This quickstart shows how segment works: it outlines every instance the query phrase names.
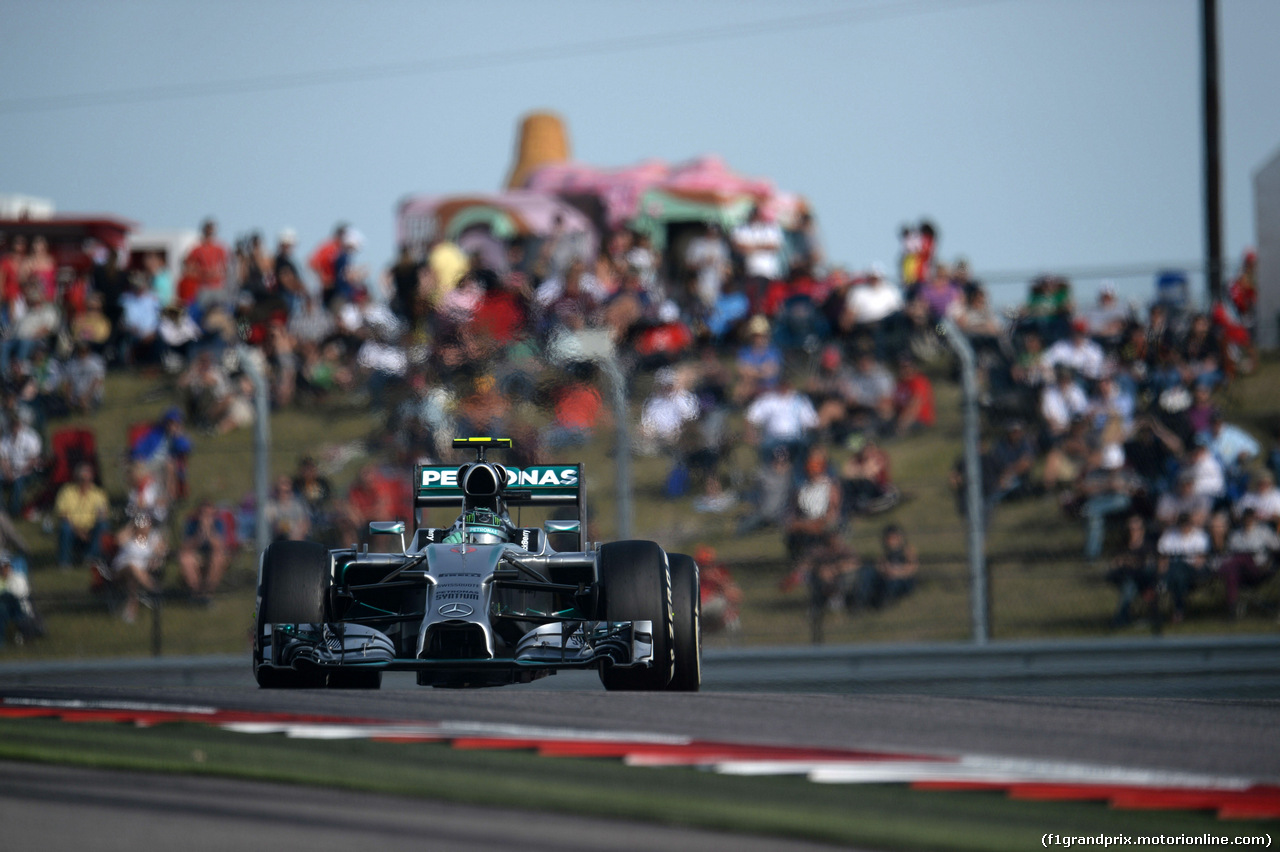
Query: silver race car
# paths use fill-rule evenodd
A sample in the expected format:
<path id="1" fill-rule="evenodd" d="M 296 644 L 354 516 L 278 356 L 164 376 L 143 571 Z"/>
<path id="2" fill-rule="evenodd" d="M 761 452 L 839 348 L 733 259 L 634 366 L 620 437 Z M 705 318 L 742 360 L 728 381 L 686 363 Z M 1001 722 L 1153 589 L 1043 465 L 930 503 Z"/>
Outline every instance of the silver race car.
<path id="1" fill-rule="evenodd" d="M 564 668 L 595 668 L 607 690 L 698 690 L 701 679 L 698 567 L 689 555 L 668 554 L 655 542 L 637 540 L 598 544 L 586 542 L 582 465 L 510 467 L 485 459 L 487 449 L 511 447 L 509 438 L 459 438 L 452 446 L 476 451 L 475 460 L 460 466 L 420 465 L 415 470 L 415 518 L 425 509 L 451 507 L 461 512 L 449 528 L 419 527 L 407 538 L 403 522 L 371 522 L 371 536 L 399 538 L 398 552 L 370 552 L 369 547 L 331 550 L 312 542 L 276 541 L 261 555 L 253 652 L 256 682 L 263 688 L 379 688 L 384 670 L 415 671 L 420 686 L 473 687 L 526 683 Z M 521 527 L 511 522 L 511 508 L 571 507 L 570 518 L 547 519 L 541 527 Z M 573 540 L 575 549 L 559 552 L 550 546 L 550 538 Z"/>

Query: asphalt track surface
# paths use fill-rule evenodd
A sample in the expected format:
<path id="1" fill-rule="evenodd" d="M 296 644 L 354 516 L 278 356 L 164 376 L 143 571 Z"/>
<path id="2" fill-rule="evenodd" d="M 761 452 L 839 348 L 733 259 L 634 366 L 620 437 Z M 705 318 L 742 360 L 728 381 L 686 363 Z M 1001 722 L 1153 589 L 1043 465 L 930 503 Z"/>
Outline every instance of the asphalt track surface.
<path id="1" fill-rule="evenodd" d="M 922 695 L 856 696 L 757 693 L 643 694 L 606 693 L 587 679 L 580 689 L 545 690 L 513 687 L 468 691 L 395 686 L 375 692 L 261 691 L 250 685 L 154 687 L 86 683 L 80 686 L 2 686 L 1 697 L 207 705 L 221 708 L 428 722 L 461 722 L 582 729 L 620 733 L 656 733 L 733 742 L 896 751 L 943 755 L 985 755 L 1239 776 L 1280 784 L 1280 701 L 1089 698 L 959 698 Z M 260 807 L 264 795 L 243 781 L 183 781 L 180 789 L 164 780 L 143 787 L 154 792 L 119 803 L 106 794 L 71 800 L 15 798 L 14 764 L 0 766 L 0 824 L 8 825 L 11 810 L 27 825 L 41 826 L 26 815 L 47 807 L 102 841 L 77 848 L 110 848 L 111 834 L 96 835 L 95 823 L 115 810 L 169 813 L 163 795 L 190 795 L 194 804 L 204 795 L 197 787 L 209 782 L 216 805 L 208 814 L 195 805 L 177 807 L 173 840 L 199 835 L 188 830 L 214 817 L 263 846 L 270 832 L 283 831 L 289 848 L 343 848 L 297 842 L 298 826 L 275 826 Z M 411 817 L 395 817 L 387 826 L 386 850 L 429 836 L 436 825 L 444 842 L 431 848 L 495 848 L 531 815 L 478 808 L 479 820 L 465 808 L 416 803 Z M 669 828 L 620 828 L 598 820 L 540 815 L 557 849 L 599 848 L 603 837 L 611 849 L 619 832 L 642 848 L 751 849 L 744 838 Z M 388 797 L 368 797 L 383 803 L 373 810 L 344 809 L 324 791 L 307 791 L 308 807 L 334 821 L 329 834 L 350 840 L 379 822 L 364 820 L 363 812 L 390 816 L 403 810 L 403 803 Z M 90 788 L 113 789 L 112 782 L 92 773 L 50 769 Z M 200 847 L 158 838 L 145 848 Z M 820 848 L 768 840 L 761 848 Z M 643 839 L 642 831 L 669 832 Z"/>

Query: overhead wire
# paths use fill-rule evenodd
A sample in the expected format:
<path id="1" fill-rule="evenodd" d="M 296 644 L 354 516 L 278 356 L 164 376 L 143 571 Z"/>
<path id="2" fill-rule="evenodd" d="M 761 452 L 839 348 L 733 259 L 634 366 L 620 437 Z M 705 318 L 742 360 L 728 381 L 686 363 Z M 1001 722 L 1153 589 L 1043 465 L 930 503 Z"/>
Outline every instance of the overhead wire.
<path id="1" fill-rule="evenodd" d="M 623 52 L 630 52 L 807 30 L 859 23 L 866 23 L 1009 2 L 1005 0 L 911 0 L 720 26 L 668 31 L 554 45 L 483 52 L 468 55 L 379 64 L 360 67 L 293 72 L 230 80 L 197 81 L 58 95 L 35 95 L 0 99 L 0 115 L 50 112 L 96 106 L 114 106 L 235 94 L 246 94 L 437 74 L 448 72 L 481 70 Z"/>

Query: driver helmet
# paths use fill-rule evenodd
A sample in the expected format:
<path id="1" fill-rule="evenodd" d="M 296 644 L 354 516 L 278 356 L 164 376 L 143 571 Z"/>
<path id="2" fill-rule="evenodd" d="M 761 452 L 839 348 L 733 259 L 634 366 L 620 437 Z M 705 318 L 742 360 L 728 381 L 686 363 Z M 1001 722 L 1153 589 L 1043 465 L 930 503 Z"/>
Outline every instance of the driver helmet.
<path id="1" fill-rule="evenodd" d="M 466 511 L 455 523 L 444 539 L 444 543 L 462 543 L 465 535 L 466 544 L 497 544 L 509 542 L 508 524 L 503 516 L 491 509 L 477 508 Z"/>

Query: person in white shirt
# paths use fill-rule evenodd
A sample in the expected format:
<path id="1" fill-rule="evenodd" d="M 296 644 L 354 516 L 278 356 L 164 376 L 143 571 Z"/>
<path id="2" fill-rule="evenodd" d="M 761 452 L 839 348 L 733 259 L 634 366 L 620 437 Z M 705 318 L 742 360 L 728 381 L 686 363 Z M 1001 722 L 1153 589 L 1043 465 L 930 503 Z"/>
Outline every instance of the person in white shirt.
<path id="1" fill-rule="evenodd" d="M 19 517 L 23 507 L 25 489 L 41 458 L 42 444 L 38 433 L 14 414 L 9 420 L 0 439 L 0 487 L 9 490 L 7 509 L 14 518 Z"/>
<path id="2" fill-rule="evenodd" d="M 735 248 L 743 258 L 744 270 L 747 277 L 769 281 L 781 279 L 783 272 L 781 253 L 783 243 L 783 235 L 780 227 L 776 222 L 768 221 L 758 206 L 752 209 L 748 222 L 733 228 L 732 239 Z"/>
<path id="3" fill-rule="evenodd" d="M 1255 475 L 1252 480 L 1250 490 L 1237 501 L 1235 511 L 1237 517 L 1243 517 L 1245 512 L 1252 510 L 1260 521 L 1274 525 L 1280 521 L 1280 488 L 1277 488 L 1274 475 L 1269 471 L 1264 470 Z"/>
<path id="4" fill-rule="evenodd" d="M 847 321 L 854 325 L 866 325 L 880 322 L 904 309 L 906 303 L 900 288 L 886 278 L 879 264 L 873 266 L 869 278 L 862 282 L 855 282 L 848 292 L 845 307 Z"/>
<path id="5" fill-rule="evenodd" d="M 1193 494 L 1202 495 L 1214 500 L 1224 495 L 1226 490 L 1226 477 L 1223 467 L 1202 439 L 1197 440 L 1191 451 L 1187 468 L 1194 480 Z"/>
<path id="6" fill-rule="evenodd" d="M 1087 336 L 1087 324 L 1082 320 L 1077 320 L 1072 323 L 1071 336 L 1058 341 L 1048 348 L 1044 355 L 1044 360 L 1050 367 L 1066 366 L 1091 381 L 1095 381 L 1102 377 L 1107 368 L 1106 359 L 1101 347 Z"/>
<path id="7" fill-rule="evenodd" d="M 1041 414 L 1052 436 L 1057 437 L 1066 434 L 1073 419 L 1085 415 L 1089 408 L 1088 400 L 1082 389 L 1076 384 L 1069 369 L 1065 367 L 1059 367 L 1055 372 L 1055 382 L 1044 390 L 1041 399 Z"/>
<path id="8" fill-rule="evenodd" d="M 1210 537 L 1203 528 L 1195 526 L 1189 513 L 1184 513 L 1178 516 L 1175 526 L 1168 529 L 1161 535 L 1157 543 L 1158 563 L 1158 574 L 1167 586 L 1173 601 L 1173 622 L 1182 621 L 1186 596 L 1203 576 L 1206 569 L 1206 558 L 1210 548 Z"/>
<path id="9" fill-rule="evenodd" d="M 674 371 L 665 367 L 656 374 L 654 392 L 645 402 L 642 408 L 640 422 L 641 448 L 648 453 L 674 448 L 681 438 L 685 424 L 698 418 L 699 410 L 697 398 L 681 385 Z"/>
<path id="10" fill-rule="evenodd" d="M 786 447 L 793 459 L 804 459 L 808 435 L 819 423 L 818 415 L 810 399 L 797 391 L 783 377 L 767 387 L 748 407 L 745 416 L 746 422 L 751 428 L 753 437 L 760 450 L 761 458 L 766 460 L 771 457 L 775 448 Z"/>

